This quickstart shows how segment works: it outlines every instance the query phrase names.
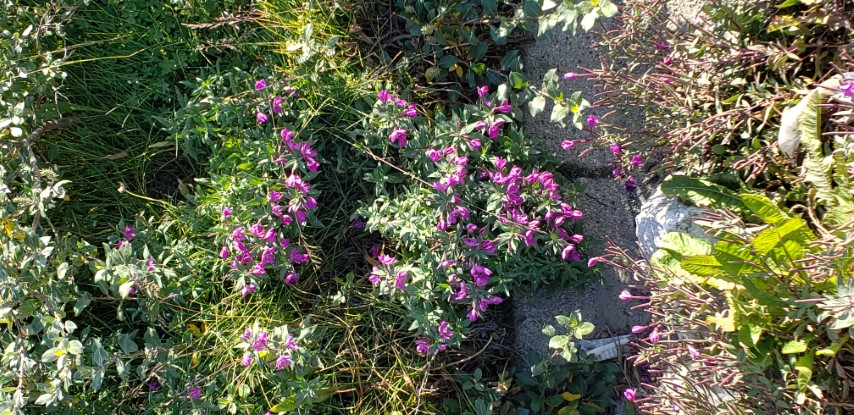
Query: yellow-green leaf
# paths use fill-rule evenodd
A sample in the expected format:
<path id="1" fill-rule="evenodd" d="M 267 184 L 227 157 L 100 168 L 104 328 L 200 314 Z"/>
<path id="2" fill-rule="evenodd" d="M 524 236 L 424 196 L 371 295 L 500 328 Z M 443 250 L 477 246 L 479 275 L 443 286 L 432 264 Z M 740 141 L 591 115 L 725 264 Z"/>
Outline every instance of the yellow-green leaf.
<path id="1" fill-rule="evenodd" d="M 574 394 L 567 391 L 568 392 L 563 392 L 561 395 L 565 400 L 570 402 L 578 400 L 583 396 L 579 394 Z"/>

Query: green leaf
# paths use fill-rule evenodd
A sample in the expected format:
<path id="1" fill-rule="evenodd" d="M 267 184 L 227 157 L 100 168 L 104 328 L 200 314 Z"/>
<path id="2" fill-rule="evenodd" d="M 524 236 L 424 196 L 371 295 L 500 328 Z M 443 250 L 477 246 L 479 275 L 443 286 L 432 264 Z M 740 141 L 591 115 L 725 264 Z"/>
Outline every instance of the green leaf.
<path id="1" fill-rule="evenodd" d="M 558 103 L 555 103 L 550 117 L 550 121 L 558 124 L 565 128 L 566 123 L 565 120 L 568 113 L 568 108 Z"/>
<path id="2" fill-rule="evenodd" d="M 548 344 L 549 348 L 554 349 L 565 349 L 570 342 L 569 336 L 565 335 L 556 335 L 558 336 L 551 337 Z"/>
<path id="3" fill-rule="evenodd" d="M 847 334 L 838 341 L 833 343 L 829 346 L 827 348 L 823 348 L 816 351 L 816 356 L 823 356 L 834 357 L 838 353 L 842 346 L 846 343 L 849 338 Z"/>
<path id="4" fill-rule="evenodd" d="M 282 401 L 270 408 L 270 412 L 276 413 L 289 412 L 297 409 L 296 398 L 292 396 Z"/>
<path id="5" fill-rule="evenodd" d="M 809 241 L 814 239 L 814 237 L 807 227 L 806 223 L 800 218 L 793 218 L 787 220 L 778 226 L 772 227 L 759 232 L 752 242 L 753 247 L 762 255 L 766 255 L 785 241 L 793 241 L 802 245 Z M 801 248 L 799 256 L 790 258 L 796 260 L 800 259 L 803 253 Z M 794 255 L 798 252 L 792 252 Z"/>
<path id="6" fill-rule="evenodd" d="M 594 331 L 595 327 L 592 323 L 588 322 L 583 322 L 576 328 L 574 334 L 577 339 L 581 339 L 583 336 L 588 335 Z"/>
<path id="7" fill-rule="evenodd" d="M 136 330 L 130 334 L 126 334 L 120 333 L 118 337 L 118 343 L 123 353 L 127 355 L 139 351 L 138 345 L 134 342 L 133 338 L 136 334 Z"/>
<path id="8" fill-rule="evenodd" d="M 760 195 L 747 193 L 749 194 L 742 194 L 740 197 L 745 206 L 756 216 L 766 223 L 772 225 L 789 218 L 788 214 L 777 206 L 767 197 Z"/>
<path id="9" fill-rule="evenodd" d="M 546 103 L 546 98 L 540 95 L 534 98 L 529 104 L 529 110 L 532 117 L 536 117 L 544 111 Z"/>
<path id="10" fill-rule="evenodd" d="M 614 16 L 618 13 L 618 9 L 616 5 L 610 0 L 600 0 L 600 14 L 604 17 L 609 18 Z"/>
<path id="11" fill-rule="evenodd" d="M 542 330 L 542 332 L 545 336 L 549 336 L 550 337 L 555 335 L 556 331 L 554 326 L 550 325 L 546 325 Z"/>
<path id="12" fill-rule="evenodd" d="M 681 175 L 675 175 L 663 182 L 661 186 L 662 190 L 666 195 L 678 197 L 686 200 L 698 206 L 703 207 L 726 208 L 736 210 L 743 210 L 745 207 L 740 198 L 732 191 L 722 186 L 698 178 Z"/>
<path id="13" fill-rule="evenodd" d="M 527 87 L 529 84 L 529 80 L 522 74 L 518 72 L 511 72 L 509 76 L 510 83 L 514 89 L 521 89 Z"/>
<path id="14" fill-rule="evenodd" d="M 797 381 L 798 387 L 799 394 L 805 394 L 811 380 L 813 372 L 813 367 L 814 357 L 812 353 L 808 353 L 797 360 L 795 364 L 795 369 L 799 372 Z M 802 399 L 799 395 L 798 400 Z"/>
<path id="15" fill-rule="evenodd" d="M 785 354 L 804 353 L 807 349 L 807 344 L 803 341 L 791 341 L 784 344 L 780 353 Z"/>
<path id="16" fill-rule="evenodd" d="M 484 15 L 489 16 L 494 16 L 497 12 L 497 0 L 482 0 L 480 1 L 482 8 L 483 6 L 483 11 Z"/>
<path id="17" fill-rule="evenodd" d="M 686 257 L 680 262 L 680 266 L 687 271 L 700 276 L 714 277 L 725 273 L 725 270 L 723 266 L 714 256 L 708 255 L 699 255 L 695 256 Z"/>
<path id="18" fill-rule="evenodd" d="M 722 265 L 731 276 L 739 276 L 763 271 L 753 264 L 758 264 L 762 262 L 750 252 L 749 247 L 724 241 L 720 241 L 715 245 L 713 255 Z"/>

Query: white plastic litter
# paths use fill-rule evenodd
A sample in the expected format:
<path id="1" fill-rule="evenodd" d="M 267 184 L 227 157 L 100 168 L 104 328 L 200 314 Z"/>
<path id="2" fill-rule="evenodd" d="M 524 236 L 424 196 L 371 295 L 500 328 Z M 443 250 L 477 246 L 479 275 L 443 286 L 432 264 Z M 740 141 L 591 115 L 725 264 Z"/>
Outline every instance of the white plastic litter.
<path id="1" fill-rule="evenodd" d="M 617 358 L 620 354 L 620 348 L 628 343 L 630 339 L 630 335 L 621 336 L 601 339 L 589 340 L 583 340 L 579 341 L 579 347 L 583 350 L 597 362 L 605 360 Z"/>

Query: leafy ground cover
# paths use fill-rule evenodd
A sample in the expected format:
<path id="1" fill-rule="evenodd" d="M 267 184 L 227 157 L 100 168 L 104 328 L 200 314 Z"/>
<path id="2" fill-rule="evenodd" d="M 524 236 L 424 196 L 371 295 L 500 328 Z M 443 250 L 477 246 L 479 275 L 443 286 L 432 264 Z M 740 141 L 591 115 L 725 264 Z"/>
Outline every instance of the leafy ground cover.
<path id="1" fill-rule="evenodd" d="M 5 413 L 329 413 L 590 414 L 610 411 L 620 394 L 636 404 L 627 409 L 653 413 L 843 413 L 852 406 L 848 395 L 851 348 L 849 124 L 852 88 L 849 40 L 851 7 L 842 1 L 712 4 L 703 22 L 681 31 L 661 16 L 663 2 L 626 2 L 612 32 L 597 23 L 621 11 L 607 0 L 546 4 L 534 1 L 260 2 L 66 0 L 53 2 L 8 1 L 3 5 L 0 186 L 1 302 L 0 412 Z M 649 261 L 633 259 L 617 246 L 605 257 L 590 258 L 575 190 L 518 122 L 524 111 L 539 117 L 551 100 L 551 121 L 606 140 L 629 190 L 647 158 L 663 157 L 661 171 L 684 169 L 664 183 L 665 192 L 710 210 L 702 222 L 717 238 L 710 242 L 675 233 Z M 507 348 L 508 328 L 500 317 L 519 286 L 558 283 L 578 288 L 597 279 L 597 262 L 631 269 L 642 283 L 622 300 L 641 300 L 654 317 L 651 326 L 635 328 L 637 370 L 624 375 L 616 363 L 593 362 L 574 343 L 594 331 L 579 312 L 555 318 L 562 329 L 543 328 L 555 356 L 520 358 Z M 537 37 L 558 30 L 602 30 L 604 69 L 587 75 L 614 91 L 605 101 L 561 92 L 560 85 L 581 75 L 550 70 L 538 86 L 522 76 L 519 46 L 536 26 Z M 620 101 L 644 109 L 651 134 L 626 135 L 586 110 Z M 691 390 L 678 380 L 710 379 Z"/>

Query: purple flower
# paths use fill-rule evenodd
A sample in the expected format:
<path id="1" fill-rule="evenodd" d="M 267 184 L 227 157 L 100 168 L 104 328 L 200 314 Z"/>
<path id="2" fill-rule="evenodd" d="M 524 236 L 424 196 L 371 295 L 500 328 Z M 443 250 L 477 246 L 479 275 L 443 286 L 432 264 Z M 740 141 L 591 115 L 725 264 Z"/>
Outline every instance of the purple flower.
<path id="1" fill-rule="evenodd" d="M 563 79 L 569 81 L 573 80 L 577 78 L 578 74 L 573 72 L 568 72 L 563 75 Z"/>
<path id="2" fill-rule="evenodd" d="M 501 127 L 504 123 L 504 121 L 499 120 L 490 125 L 487 131 L 487 135 L 492 139 L 496 138 L 500 135 L 501 131 Z"/>
<path id="3" fill-rule="evenodd" d="M 282 104 L 285 102 L 285 98 L 277 96 L 275 96 L 272 101 L 272 108 L 273 112 L 279 114 L 283 112 Z"/>
<path id="4" fill-rule="evenodd" d="M 352 228 L 357 229 L 363 229 L 365 225 L 365 223 L 361 218 L 357 218 L 351 226 Z"/>
<path id="5" fill-rule="evenodd" d="M 283 128 L 281 132 L 280 131 L 280 135 L 283 141 L 287 143 L 293 139 L 294 135 L 293 131 L 292 131 L 287 128 Z"/>
<path id="6" fill-rule="evenodd" d="M 630 163 L 633 166 L 638 167 L 642 165 L 643 163 L 642 157 L 638 154 L 636 154 L 632 156 Z"/>
<path id="7" fill-rule="evenodd" d="M 626 180 L 625 185 L 626 190 L 630 192 L 636 190 L 636 184 L 634 178 L 631 178 L 631 177 Z"/>
<path id="8" fill-rule="evenodd" d="M 379 261 L 384 265 L 391 265 L 396 261 L 395 257 L 384 254 L 380 254 L 378 257 Z"/>
<path id="9" fill-rule="evenodd" d="M 390 96 L 390 92 L 387 90 L 381 90 L 377 95 L 380 102 L 384 104 L 389 100 Z"/>
<path id="10" fill-rule="evenodd" d="M 624 391 L 624 396 L 628 401 L 633 402 L 636 400 L 637 389 L 635 388 L 629 388 Z"/>
<path id="11" fill-rule="evenodd" d="M 672 63 L 672 58 L 669 56 L 665 56 L 662 61 L 663 65 L 668 66 L 670 66 Z"/>
<path id="12" fill-rule="evenodd" d="M 588 267 L 591 268 L 597 264 L 600 260 L 602 258 L 598 257 L 591 257 L 588 261 Z"/>
<path id="13" fill-rule="evenodd" d="M 268 336 L 267 332 L 261 332 L 255 339 L 252 346 L 255 351 L 261 351 L 267 348 Z"/>
<path id="14" fill-rule="evenodd" d="M 255 82 L 255 87 L 256 91 L 258 91 L 263 90 L 266 86 L 267 85 L 266 80 L 262 78 Z"/>
<path id="15" fill-rule="evenodd" d="M 295 283 L 299 280 L 299 275 L 295 272 L 289 272 L 284 276 L 284 281 L 286 285 L 291 285 Z"/>
<path id="16" fill-rule="evenodd" d="M 413 103 L 407 107 L 407 108 L 403 113 L 402 115 L 407 116 L 405 117 L 413 118 L 417 116 L 417 112 L 416 107 Z"/>
<path id="17" fill-rule="evenodd" d="M 632 299 L 633 297 L 631 293 L 627 290 L 623 290 L 619 295 L 618 298 L 623 301 L 628 301 Z"/>
<path id="18" fill-rule="evenodd" d="M 576 248 L 573 244 L 569 244 L 562 250 L 561 257 L 564 260 L 568 260 L 573 258 L 573 255 L 572 255 Z"/>
<path id="19" fill-rule="evenodd" d="M 195 400 L 200 398 L 201 396 L 201 391 L 199 388 L 191 387 L 188 386 L 187 391 L 187 397 L 191 400 Z"/>
<path id="20" fill-rule="evenodd" d="M 286 337 L 285 342 L 285 347 L 289 349 L 290 350 L 295 350 L 299 347 L 298 346 L 293 335 L 289 333 Z"/>
<path id="21" fill-rule="evenodd" d="M 389 137 L 390 141 L 397 144 L 401 147 L 405 147 L 407 143 L 406 139 L 407 131 L 403 129 L 398 128 L 393 130 Z"/>
<path id="22" fill-rule="evenodd" d="M 133 227 L 129 226 L 127 226 L 124 230 L 123 234 L 126 239 L 132 239 L 136 237 L 138 235 L 136 235 Z"/>
<path id="23" fill-rule="evenodd" d="M 854 81 L 850 80 L 849 80 L 842 83 L 839 89 L 843 94 L 843 95 L 847 97 L 851 97 L 854 96 Z"/>
<path id="24" fill-rule="evenodd" d="M 467 318 L 468 318 L 470 322 L 474 322 L 479 318 L 479 314 L 477 310 L 474 308 L 473 307 L 469 313 L 467 313 Z"/>
<path id="25" fill-rule="evenodd" d="M 293 248 L 290 252 L 290 260 L 296 264 L 302 264 L 307 262 L 309 258 L 309 254 L 306 253 L 300 254 L 298 248 Z"/>
<path id="26" fill-rule="evenodd" d="M 266 271 L 264 267 L 264 264 L 258 263 L 256 263 L 251 270 L 250 273 L 257 276 L 264 275 L 266 274 Z M 247 255 L 249 254 L 243 253 Z M 251 256 L 250 259 L 251 261 Z"/>
<path id="27" fill-rule="evenodd" d="M 469 294 L 467 285 L 464 283 L 460 283 L 460 287 L 459 291 L 458 291 L 452 295 L 451 299 L 457 301 L 467 299 Z"/>
<path id="28" fill-rule="evenodd" d="M 159 383 L 155 380 L 153 380 L 149 383 L 148 388 L 149 386 L 149 391 L 154 391 L 158 389 L 159 387 Z"/>
<path id="29" fill-rule="evenodd" d="M 370 255 L 375 258 L 378 257 L 380 248 L 378 244 L 373 244 L 370 250 Z"/>
<path id="30" fill-rule="evenodd" d="M 254 293 L 257 289 L 256 285 L 251 283 L 246 285 L 241 289 L 241 296 L 245 298 L 246 297 L 250 294 Z"/>
<path id="31" fill-rule="evenodd" d="M 241 361 L 241 365 L 249 367 L 252 363 L 253 358 L 253 354 L 252 353 L 247 351 L 243 355 Z"/>
<path id="32" fill-rule="evenodd" d="M 500 105 L 496 106 L 494 109 L 495 111 L 503 113 L 510 113 L 512 110 L 512 108 L 508 101 L 509 100 L 503 100 Z"/>
<path id="33" fill-rule="evenodd" d="M 657 51 L 664 51 L 669 49 L 670 47 L 670 45 L 666 42 L 654 42 L 655 47 Z"/>
<path id="34" fill-rule="evenodd" d="M 479 97 L 479 98 L 483 98 L 485 96 L 489 93 L 489 86 L 487 85 L 477 86 L 477 93 Z"/>
<path id="35" fill-rule="evenodd" d="M 222 211 L 222 213 L 223 217 L 227 219 L 228 218 L 230 217 L 232 213 L 232 209 L 229 207 L 224 207 Z"/>
<path id="36" fill-rule="evenodd" d="M 612 144 L 609 148 L 613 155 L 618 155 L 621 153 L 622 149 L 620 145 L 616 144 Z"/>
<path id="37" fill-rule="evenodd" d="M 228 250 L 227 246 L 223 246 L 220 252 L 220 256 L 222 259 L 226 259 L 229 258 L 230 254 L 229 250 Z"/>
<path id="38" fill-rule="evenodd" d="M 449 328 L 449 323 L 446 321 L 441 321 L 438 326 L 438 334 L 441 339 L 446 340 L 450 339 L 452 337 L 453 333 Z"/>
<path id="39" fill-rule="evenodd" d="M 690 356 L 692 360 L 696 360 L 700 358 L 701 354 L 701 352 L 697 349 L 689 345 L 687 348 Z"/>
<path id="40" fill-rule="evenodd" d="M 429 340 L 425 339 L 417 339 L 416 341 L 415 339 L 416 348 L 416 352 L 419 354 L 426 356 L 428 353 L 430 349 L 430 345 Z"/>
<path id="41" fill-rule="evenodd" d="M 485 267 L 475 263 L 472 266 L 470 272 L 474 279 L 476 285 L 481 286 L 485 286 L 488 282 L 489 277 L 492 275 L 492 271 Z"/>
<path id="42" fill-rule="evenodd" d="M 569 150 L 575 145 L 575 141 L 571 140 L 565 140 L 561 142 L 561 146 L 563 149 L 568 151 Z"/>
<path id="43" fill-rule="evenodd" d="M 259 222 L 258 222 L 250 227 L 250 232 L 256 237 L 261 238 L 265 235 L 265 230 L 264 226 L 260 223 L 260 219 Z"/>
<path id="44" fill-rule="evenodd" d="M 647 327 L 645 326 L 636 325 L 631 328 L 632 333 L 637 334 L 639 334 L 646 330 Z"/>
<path id="45" fill-rule="evenodd" d="M 438 162 L 441 158 L 443 154 L 439 151 L 434 149 L 430 149 L 427 153 L 428 158 L 434 162 Z"/>
<path id="46" fill-rule="evenodd" d="M 262 124 L 267 122 L 268 120 L 269 122 L 269 117 L 264 113 L 260 111 L 259 110 L 256 114 L 256 121 L 258 124 Z"/>
<path id="47" fill-rule="evenodd" d="M 620 167 L 616 167 L 616 168 L 612 170 L 612 174 L 614 177 L 618 177 L 621 175 L 622 171 Z"/>
<path id="48" fill-rule="evenodd" d="M 277 203 L 281 200 L 282 196 L 282 193 L 271 189 L 269 195 L 268 194 L 268 199 L 270 203 Z"/>
<path id="49" fill-rule="evenodd" d="M 586 121 L 587 125 L 591 128 L 595 127 L 598 124 L 599 120 L 594 114 L 590 114 L 586 119 Z"/>
<path id="50" fill-rule="evenodd" d="M 244 331 L 244 332 L 240 337 L 241 340 L 249 341 L 252 337 L 252 333 L 250 328 L 246 328 Z"/>
<path id="51" fill-rule="evenodd" d="M 286 367 L 290 367 L 292 363 L 292 361 L 290 357 L 286 354 L 282 353 L 278 357 L 275 363 L 275 365 L 276 371 L 280 371 Z"/>
<path id="52" fill-rule="evenodd" d="M 670 84 L 674 81 L 672 79 L 668 77 L 662 76 L 661 78 L 660 76 L 660 81 L 666 84 Z"/>
<path id="53" fill-rule="evenodd" d="M 146 261 L 147 265 L 147 268 L 148 272 L 151 272 L 155 271 L 154 263 L 154 259 L 150 258 Z"/>
<path id="54" fill-rule="evenodd" d="M 473 223 L 470 223 L 466 225 L 466 229 L 468 233 L 470 233 L 475 231 L 479 228 L 478 227 L 477 225 Z"/>
<path id="55" fill-rule="evenodd" d="M 403 290 L 405 289 L 405 282 L 408 277 L 408 272 L 400 271 L 398 271 L 395 277 L 395 280 L 394 285 L 396 289 Z"/>
<path id="56" fill-rule="evenodd" d="M 481 120 L 474 125 L 475 130 L 481 130 L 487 127 L 487 125 L 485 121 Z"/>
<path id="57" fill-rule="evenodd" d="M 472 139 L 470 142 L 469 140 L 469 144 L 472 149 L 473 150 L 477 150 L 481 148 L 481 143 L 479 139 Z"/>
<path id="58" fill-rule="evenodd" d="M 650 343 L 655 343 L 659 341 L 660 339 L 660 333 L 659 333 L 657 328 L 650 333 L 650 334 L 648 339 Z"/>

